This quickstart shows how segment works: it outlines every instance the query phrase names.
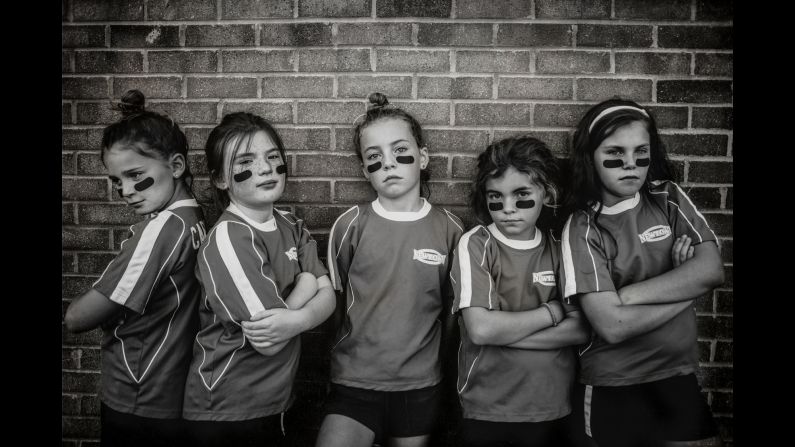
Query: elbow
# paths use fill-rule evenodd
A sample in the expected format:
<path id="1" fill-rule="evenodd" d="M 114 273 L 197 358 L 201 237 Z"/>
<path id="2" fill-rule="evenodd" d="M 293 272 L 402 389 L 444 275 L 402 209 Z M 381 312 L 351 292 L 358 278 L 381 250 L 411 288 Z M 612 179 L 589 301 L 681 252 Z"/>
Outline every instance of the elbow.
<path id="1" fill-rule="evenodd" d="M 77 333 L 82 332 L 86 330 L 80 323 L 79 319 L 75 314 L 75 312 L 70 309 L 68 309 L 64 318 L 64 322 L 67 330 L 71 333 Z"/>
<path id="2" fill-rule="evenodd" d="M 715 288 L 719 287 L 723 285 L 725 281 L 725 274 L 723 266 L 721 262 L 713 272 L 710 278 L 711 280 L 710 288 Z"/>
<path id="3" fill-rule="evenodd" d="M 622 342 L 627 339 L 630 338 L 630 334 L 622 330 L 620 326 L 612 326 L 614 327 L 602 328 L 594 328 L 597 334 L 604 340 L 609 344 L 616 344 Z"/>
<path id="4" fill-rule="evenodd" d="M 476 325 L 467 328 L 469 337 L 472 342 L 477 345 L 487 345 L 491 344 L 492 339 L 492 335 L 488 328 L 481 326 Z"/>

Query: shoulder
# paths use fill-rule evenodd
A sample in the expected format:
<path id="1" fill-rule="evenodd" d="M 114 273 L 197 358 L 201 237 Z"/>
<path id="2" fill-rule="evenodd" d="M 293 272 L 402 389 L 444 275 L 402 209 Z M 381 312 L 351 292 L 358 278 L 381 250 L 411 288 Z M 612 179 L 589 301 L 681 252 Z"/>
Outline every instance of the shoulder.
<path id="1" fill-rule="evenodd" d="M 486 227 L 482 225 L 477 225 L 463 234 L 458 243 L 459 248 L 474 249 L 481 249 L 494 240 L 493 237 Z"/>
<path id="2" fill-rule="evenodd" d="M 433 206 L 432 209 L 434 211 L 439 215 L 439 218 L 444 220 L 454 231 L 458 231 L 460 233 L 464 233 L 464 225 L 462 220 L 457 216 L 445 208 L 441 207 Z"/>
<path id="3" fill-rule="evenodd" d="M 331 233 L 338 231 L 345 231 L 345 228 L 358 221 L 363 212 L 366 212 L 367 207 L 365 206 L 356 205 L 344 211 L 335 221 L 332 227 Z"/>

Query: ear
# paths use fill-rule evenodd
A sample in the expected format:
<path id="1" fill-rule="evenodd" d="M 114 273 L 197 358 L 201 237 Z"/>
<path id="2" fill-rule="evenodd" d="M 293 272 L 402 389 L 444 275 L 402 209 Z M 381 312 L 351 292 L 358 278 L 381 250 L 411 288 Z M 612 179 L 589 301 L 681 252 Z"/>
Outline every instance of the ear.
<path id="1" fill-rule="evenodd" d="M 224 190 L 228 189 L 228 185 L 226 181 L 222 178 L 219 178 L 216 171 L 212 171 L 210 174 L 211 181 L 216 188 L 220 190 Z"/>
<path id="2" fill-rule="evenodd" d="M 173 176 L 176 178 L 181 178 L 186 169 L 187 164 L 185 156 L 182 154 L 176 153 L 172 154 L 169 160 L 169 164 L 172 170 Z"/>
<path id="3" fill-rule="evenodd" d="M 429 162 L 429 155 L 428 150 L 426 146 L 424 146 L 419 149 L 420 157 L 420 165 L 421 169 L 425 169 L 428 166 Z"/>

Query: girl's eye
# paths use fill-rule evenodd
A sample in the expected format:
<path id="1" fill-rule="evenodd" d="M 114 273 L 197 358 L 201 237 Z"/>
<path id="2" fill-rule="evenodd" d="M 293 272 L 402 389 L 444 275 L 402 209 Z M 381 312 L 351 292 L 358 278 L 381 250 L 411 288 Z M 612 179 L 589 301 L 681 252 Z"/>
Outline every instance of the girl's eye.
<path id="1" fill-rule="evenodd" d="M 272 154 L 268 156 L 268 160 L 274 161 L 276 160 L 280 160 L 281 158 L 282 157 L 278 154 Z"/>
<path id="2" fill-rule="evenodd" d="M 133 181 L 138 181 L 142 179 L 143 175 L 143 173 L 137 172 L 133 173 L 131 173 L 130 176 Z"/>
<path id="3" fill-rule="evenodd" d="M 238 160 L 237 164 L 241 166 L 245 166 L 251 164 L 252 162 L 252 160 L 248 159 Z"/>
<path id="4" fill-rule="evenodd" d="M 527 191 L 521 191 L 517 193 L 517 195 L 518 197 L 523 199 L 525 198 L 529 198 L 531 194 Z"/>
<path id="5" fill-rule="evenodd" d="M 369 160 L 376 160 L 379 156 L 380 158 L 380 154 L 376 153 L 372 153 L 368 155 L 367 155 L 366 159 Z"/>
<path id="6" fill-rule="evenodd" d="M 402 153 L 408 150 L 408 148 L 406 147 L 401 146 L 394 149 L 394 152 L 398 153 Z"/>
<path id="7" fill-rule="evenodd" d="M 607 154 L 613 156 L 619 156 L 621 155 L 621 151 L 613 149 L 607 151 Z"/>
<path id="8" fill-rule="evenodd" d="M 487 195 L 487 199 L 492 200 L 499 200 L 500 198 L 500 194 L 496 193 L 488 193 Z"/>
<path id="9" fill-rule="evenodd" d="M 649 152 L 649 149 L 645 148 L 640 148 L 636 150 L 636 153 L 645 155 L 646 154 Z"/>

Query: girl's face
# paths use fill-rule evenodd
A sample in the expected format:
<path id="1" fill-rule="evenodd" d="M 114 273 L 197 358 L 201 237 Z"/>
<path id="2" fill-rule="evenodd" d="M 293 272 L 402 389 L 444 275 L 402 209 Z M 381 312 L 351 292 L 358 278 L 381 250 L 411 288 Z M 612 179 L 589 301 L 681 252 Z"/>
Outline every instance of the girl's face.
<path id="1" fill-rule="evenodd" d="M 425 168 L 428 163 L 428 156 L 427 147 L 419 148 L 407 122 L 401 119 L 388 118 L 375 121 L 367 126 L 362 130 L 360 139 L 363 162 L 363 173 L 380 197 L 395 199 L 402 197 L 410 193 L 416 193 L 419 197 L 420 177 L 420 170 Z"/>
<path id="2" fill-rule="evenodd" d="M 109 177 L 112 183 L 113 188 L 117 190 L 124 201 L 131 206 L 136 214 L 143 215 L 161 211 L 170 205 L 176 198 L 175 192 L 177 183 L 184 170 L 184 158 L 180 155 L 175 155 L 168 161 L 143 155 L 132 148 L 130 142 L 116 142 L 103 155 L 103 161 L 109 172 Z"/>
<path id="3" fill-rule="evenodd" d="M 511 239 L 522 240 L 529 240 L 535 237 L 535 226 L 543 205 L 547 199 L 545 189 L 534 181 L 533 177 L 510 166 L 505 171 L 502 176 L 490 178 L 485 182 L 485 194 L 490 216 L 500 232 Z"/>
<path id="4" fill-rule="evenodd" d="M 225 159 L 223 168 L 224 176 L 223 181 L 217 183 L 217 187 L 221 189 L 228 189 L 230 200 L 236 205 L 255 210 L 270 206 L 282 196 L 285 187 L 286 179 L 285 173 L 286 166 L 277 146 L 265 131 L 258 131 L 251 136 L 250 144 L 246 150 L 247 141 L 243 140 L 239 144 L 243 145 L 232 160 L 231 156 L 234 147 L 239 140 L 232 140 L 225 149 L 225 156 L 230 157 Z"/>
<path id="5" fill-rule="evenodd" d="M 638 121 L 633 122 L 619 128 L 611 135 L 600 143 L 594 153 L 594 160 L 596 172 L 602 183 L 602 203 L 606 206 L 612 206 L 622 201 L 633 197 L 640 189 L 644 185 L 651 161 L 650 138 L 645 123 Z"/>

